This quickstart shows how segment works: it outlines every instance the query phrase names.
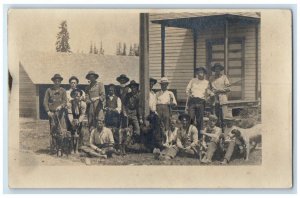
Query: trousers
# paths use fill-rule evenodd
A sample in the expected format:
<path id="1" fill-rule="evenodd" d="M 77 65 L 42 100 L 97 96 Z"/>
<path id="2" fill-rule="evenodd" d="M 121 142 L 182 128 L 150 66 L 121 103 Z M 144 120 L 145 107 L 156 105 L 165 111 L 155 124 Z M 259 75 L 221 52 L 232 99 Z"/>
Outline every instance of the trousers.
<path id="1" fill-rule="evenodd" d="M 156 109 L 159 117 L 163 124 L 164 131 L 166 131 L 169 129 L 170 123 L 169 125 L 170 121 L 170 113 L 171 115 L 170 109 L 168 104 L 158 104 Z"/>
<path id="2" fill-rule="evenodd" d="M 189 104 L 189 114 L 191 118 L 191 122 L 196 126 L 199 132 L 200 133 L 200 130 L 203 130 L 203 121 L 205 105 L 205 101 L 204 99 L 196 98 L 191 98 Z M 198 135 L 200 138 L 200 135 L 199 133 Z"/>

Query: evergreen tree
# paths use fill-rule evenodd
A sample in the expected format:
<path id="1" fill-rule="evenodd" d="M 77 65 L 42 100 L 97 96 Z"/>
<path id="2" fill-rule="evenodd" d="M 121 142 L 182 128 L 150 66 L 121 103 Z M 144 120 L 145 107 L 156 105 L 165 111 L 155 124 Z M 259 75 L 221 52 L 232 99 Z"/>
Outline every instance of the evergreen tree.
<path id="1" fill-rule="evenodd" d="M 89 53 L 92 54 L 93 52 L 93 50 L 92 41 L 90 45 L 90 49 Z"/>
<path id="2" fill-rule="evenodd" d="M 135 56 L 139 56 L 139 44 L 134 44 L 134 52 Z"/>
<path id="3" fill-rule="evenodd" d="M 57 33 L 56 50 L 58 52 L 71 52 L 69 42 L 69 33 L 67 29 L 67 21 L 65 20 L 61 22 L 59 28 L 61 30 Z"/>
<path id="4" fill-rule="evenodd" d="M 101 41 L 99 53 L 100 55 L 104 55 L 104 50 L 102 45 L 102 41 Z"/>
<path id="5" fill-rule="evenodd" d="M 130 45 L 130 50 L 128 56 L 135 56 L 134 47 L 133 49 L 132 45 Z"/>
<path id="6" fill-rule="evenodd" d="M 125 56 L 127 55 L 126 48 L 126 43 L 123 43 L 123 51 L 122 55 Z"/>
<path id="7" fill-rule="evenodd" d="M 93 52 L 94 54 L 98 54 L 98 51 L 96 47 L 96 44 L 94 44 Z"/>

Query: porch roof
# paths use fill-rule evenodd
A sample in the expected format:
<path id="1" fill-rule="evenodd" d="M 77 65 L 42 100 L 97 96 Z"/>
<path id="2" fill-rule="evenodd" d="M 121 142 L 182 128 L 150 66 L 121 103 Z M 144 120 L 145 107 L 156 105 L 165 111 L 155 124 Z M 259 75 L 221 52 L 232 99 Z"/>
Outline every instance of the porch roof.
<path id="1" fill-rule="evenodd" d="M 197 30 L 198 29 L 209 26 L 214 26 L 223 25 L 227 20 L 229 23 L 244 24 L 256 24 L 260 22 L 260 18 L 258 17 L 237 15 L 231 14 L 222 14 L 220 15 L 210 15 L 194 17 L 183 18 L 165 19 L 156 20 L 152 20 L 152 23 L 157 24 L 159 24 L 166 27 L 173 27 L 189 29 Z"/>

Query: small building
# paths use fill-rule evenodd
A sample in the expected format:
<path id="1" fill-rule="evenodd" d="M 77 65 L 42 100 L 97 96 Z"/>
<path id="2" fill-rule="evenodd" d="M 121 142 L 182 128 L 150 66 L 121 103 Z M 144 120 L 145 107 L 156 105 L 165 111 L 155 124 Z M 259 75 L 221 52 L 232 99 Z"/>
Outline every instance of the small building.
<path id="1" fill-rule="evenodd" d="M 48 53 L 37 52 L 29 54 L 25 54 L 21 56 L 19 64 L 19 112 L 19 117 L 27 117 L 39 119 L 48 119 L 47 114 L 43 107 L 43 102 L 46 89 L 52 86 L 51 78 L 56 72 L 63 76 L 62 86 L 67 89 L 69 88 L 69 84 L 68 79 L 73 75 L 79 77 L 79 85 L 78 87 L 84 90 L 88 83 L 87 79 L 85 77 L 89 70 L 93 70 L 99 74 L 99 81 L 103 82 L 106 85 L 112 83 L 117 84 L 116 77 L 125 72 L 130 79 L 133 79 L 138 82 L 139 80 L 139 58 L 134 56 L 96 55 L 98 54 L 55 53 Z"/>
<path id="2" fill-rule="evenodd" d="M 202 13 L 150 13 L 147 17 L 149 26 L 145 28 L 148 33 L 149 39 L 145 42 L 149 42 L 149 55 L 148 59 L 149 69 L 149 76 L 153 77 L 158 79 L 163 76 L 167 76 L 170 81 L 169 88 L 176 90 L 177 98 L 182 105 L 185 104 L 186 96 L 185 89 L 188 83 L 195 75 L 194 68 L 198 66 L 206 66 L 210 75 L 212 74 L 210 68 L 214 63 L 219 62 L 225 66 L 224 72 L 228 76 L 232 86 L 229 95 L 229 101 L 228 105 L 233 104 L 237 107 L 238 106 L 258 104 L 260 97 L 260 18 L 260 14 L 255 12 L 223 13 L 206 12 Z"/>

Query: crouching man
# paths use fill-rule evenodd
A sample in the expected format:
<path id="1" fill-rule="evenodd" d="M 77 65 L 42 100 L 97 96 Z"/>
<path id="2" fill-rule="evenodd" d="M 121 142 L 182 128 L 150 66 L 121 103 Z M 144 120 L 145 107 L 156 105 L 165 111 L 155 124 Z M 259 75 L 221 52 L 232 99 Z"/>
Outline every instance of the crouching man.
<path id="1" fill-rule="evenodd" d="M 78 147 L 82 147 L 83 143 L 82 122 L 84 118 L 86 110 L 86 104 L 85 102 L 81 100 L 83 93 L 83 91 L 79 89 L 75 89 L 69 94 L 72 98 L 68 104 L 67 106 L 69 123 L 68 131 L 70 131 L 72 136 L 72 145 L 74 153 L 78 153 Z"/>
<path id="2" fill-rule="evenodd" d="M 97 119 L 97 127 L 91 131 L 90 137 L 89 146 L 83 146 L 82 145 L 81 150 L 86 153 L 92 157 L 104 157 L 102 158 L 112 157 L 112 154 L 116 152 L 114 148 L 114 140 L 112 132 L 109 128 L 104 127 L 104 115 L 100 114 Z"/>
<path id="3" fill-rule="evenodd" d="M 204 130 L 205 131 L 200 133 L 204 135 L 205 147 L 206 145 L 207 147 L 207 153 L 201 161 L 203 163 L 210 163 L 212 162 L 212 158 L 219 145 L 219 142 L 220 136 L 222 133 L 222 132 L 221 128 L 217 127 L 216 124 L 219 118 L 214 115 L 210 115 L 209 120 L 209 126 Z"/>
<path id="4" fill-rule="evenodd" d="M 190 124 L 190 117 L 189 115 L 184 113 L 179 116 L 180 124 L 180 126 L 177 131 L 176 146 L 172 145 L 172 138 L 168 140 L 169 144 L 169 147 L 167 151 L 165 151 L 164 158 L 166 160 L 173 159 L 177 155 L 185 157 L 199 157 L 199 152 L 198 135 L 198 131 L 196 127 L 194 125 Z M 157 152 L 158 151 L 154 151 L 155 156 Z M 175 126 L 174 128 L 173 126 L 174 130 L 176 130 Z M 170 146 L 170 142 L 171 140 L 171 144 Z"/>

